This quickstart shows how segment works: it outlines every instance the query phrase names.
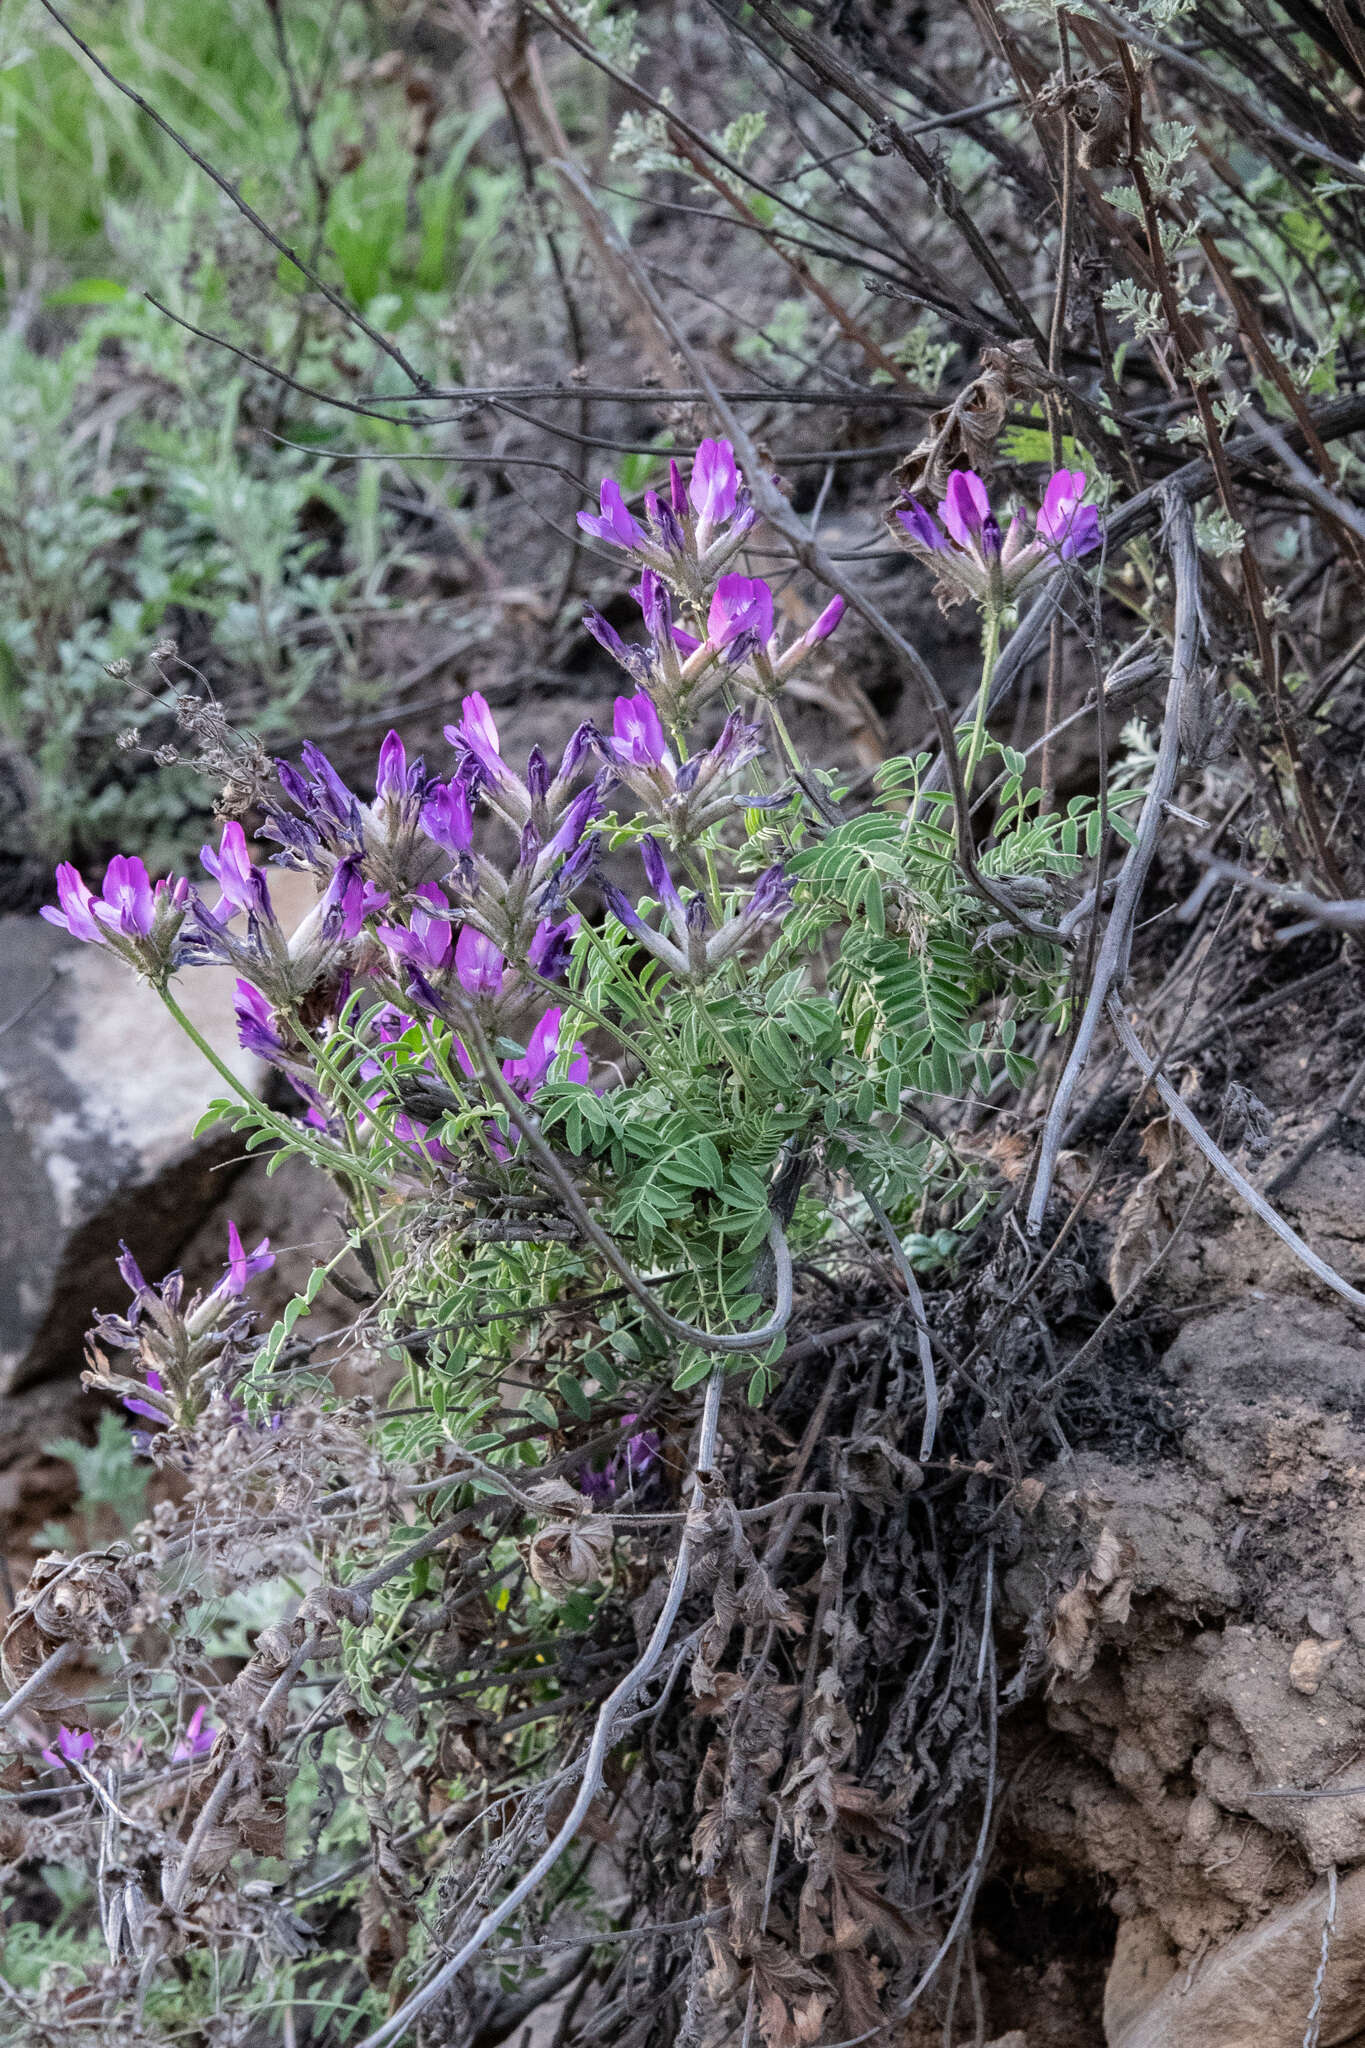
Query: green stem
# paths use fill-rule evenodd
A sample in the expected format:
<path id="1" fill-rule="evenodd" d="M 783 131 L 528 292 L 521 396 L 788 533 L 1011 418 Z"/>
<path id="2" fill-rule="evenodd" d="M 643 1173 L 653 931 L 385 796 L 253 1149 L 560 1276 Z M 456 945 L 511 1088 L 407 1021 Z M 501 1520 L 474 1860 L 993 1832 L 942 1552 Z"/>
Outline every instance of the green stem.
<path id="1" fill-rule="evenodd" d="M 768 700 L 768 711 L 775 730 L 794 770 L 798 775 L 804 771 L 805 765 L 792 740 L 775 698 Z"/>
<path id="2" fill-rule="evenodd" d="M 345 1154 L 333 1147 L 320 1145 L 299 1127 L 272 1112 L 226 1063 L 187 1016 L 164 984 L 157 984 L 157 991 L 171 1016 L 183 1032 L 200 1051 L 232 1091 L 281 1141 L 306 1152 L 325 1170 L 348 1172 L 351 1164 Z"/>
<path id="3" fill-rule="evenodd" d="M 963 777 L 964 794 L 969 800 L 973 781 L 985 738 L 985 728 L 992 680 L 1000 649 L 1001 608 L 993 603 L 985 606 L 982 657 L 982 673 Z"/>

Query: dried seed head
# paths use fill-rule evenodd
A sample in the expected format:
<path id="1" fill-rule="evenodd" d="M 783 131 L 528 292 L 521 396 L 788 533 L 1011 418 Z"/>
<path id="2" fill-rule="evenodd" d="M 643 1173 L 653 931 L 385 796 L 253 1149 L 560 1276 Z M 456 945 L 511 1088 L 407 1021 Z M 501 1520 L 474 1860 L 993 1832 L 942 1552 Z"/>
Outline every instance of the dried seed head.
<path id="1" fill-rule="evenodd" d="M 609 1568 L 613 1539 L 611 1524 L 606 1518 L 593 1513 L 589 1502 L 577 1489 L 558 1479 L 534 1488 L 530 1493 L 538 1508 L 551 1520 L 525 1547 L 526 1564 L 535 1583 L 553 1599 L 563 1598 L 569 1591 L 603 1578 Z"/>

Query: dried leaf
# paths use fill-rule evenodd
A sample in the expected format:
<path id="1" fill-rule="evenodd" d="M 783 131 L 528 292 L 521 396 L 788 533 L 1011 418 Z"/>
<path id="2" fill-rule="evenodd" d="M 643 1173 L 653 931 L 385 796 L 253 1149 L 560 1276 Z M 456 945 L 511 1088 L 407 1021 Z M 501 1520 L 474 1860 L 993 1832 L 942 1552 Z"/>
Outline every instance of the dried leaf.
<path id="1" fill-rule="evenodd" d="M 993 465 L 994 449 L 1006 416 L 1012 385 L 1008 356 L 994 351 L 995 359 L 946 407 L 929 417 L 923 437 L 893 471 L 894 480 L 906 494 L 939 497 L 945 492 L 951 471 L 963 467 L 988 474 Z"/>

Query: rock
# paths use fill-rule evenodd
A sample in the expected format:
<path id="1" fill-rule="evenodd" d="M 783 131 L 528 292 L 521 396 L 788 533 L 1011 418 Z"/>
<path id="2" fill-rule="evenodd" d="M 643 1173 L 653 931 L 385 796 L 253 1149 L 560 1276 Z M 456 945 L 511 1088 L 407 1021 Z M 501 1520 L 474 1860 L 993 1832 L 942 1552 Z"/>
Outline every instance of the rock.
<path id="1" fill-rule="evenodd" d="M 145 984 L 108 950 L 78 943 L 36 917 L 0 918 L 0 956 L 5 960 L 5 1012 L 14 1021 L 0 1029 L 0 1182 L 6 1193 L 0 1220 L 0 1395 L 79 1366 L 91 1309 L 121 1306 L 127 1296 L 114 1264 L 124 1238 L 150 1276 L 168 1270 L 200 1220 L 225 1194 L 224 1161 L 240 1156 L 240 1142 L 223 1133 L 195 1143 L 190 1135 L 205 1106 L 226 1087 Z M 265 1068 L 238 1048 L 232 1015 L 233 971 L 197 969 L 176 981 L 177 1000 L 232 1070 L 252 1089 L 263 1084 Z M 271 884 L 286 929 L 314 898 L 310 878 L 282 873 Z"/>
<path id="2" fill-rule="evenodd" d="M 1289 1683 L 1296 1691 L 1309 1696 L 1316 1694 L 1326 1671 L 1335 1654 L 1341 1647 L 1341 1639 L 1325 1642 L 1307 1637 L 1297 1645 L 1292 1656 L 1289 1669 Z"/>
<path id="3" fill-rule="evenodd" d="M 1166 1986 L 1177 1969 L 1176 1959 L 1160 1924 L 1151 1916 L 1139 1915 L 1120 1922 L 1113 1957 L 1105 1982 L 1103 2017 L 1105 2042 L 1113 2048 Z"/>
<path id="4" fill-rule="evenodd" d="M 1195 1969 L 1173 1976 L 1142 2009 L 1112 2026 L 1106 1997 L 1106 2040 L 1109 2048 L 1300 2048 L 1313 2000 L 1328 1903 L 1328 1886 L 1322 1882 L 1305 1896 L 1221 1945 Z M 1365 1869 L 1357 1869 L 1339 1883 L 1334 1930 L 1323 1986 L 1320 2041 L 1324 2048 L 1357 2040 L 1365 2007 Z"/>

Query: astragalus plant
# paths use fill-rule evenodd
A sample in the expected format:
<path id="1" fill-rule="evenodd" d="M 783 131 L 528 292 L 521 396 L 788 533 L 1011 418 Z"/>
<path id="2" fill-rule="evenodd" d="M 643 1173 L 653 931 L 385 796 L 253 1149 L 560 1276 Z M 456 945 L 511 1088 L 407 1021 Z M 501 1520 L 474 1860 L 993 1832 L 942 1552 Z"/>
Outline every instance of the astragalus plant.
<path id="1" fill-rule="evenodd" d="M 23 1993 L 35 2029 L 115 2027 L 137 2012 L 148 2037 L 339 2039 L 476 2039 L 476 2016 L 530 2008 L 572 1956 L 602 1959 L 583 2009 L 626 2039 L 636 1998 L 664 2033 L 719 2039 L 748 2000 L 769 2043 L 814 2039 L 823 2016 L 856 2011 L 847 1959 L 901 1990 L 917 1973 L 917 1943 L 867 1852 L 843 1851 L 840 1881 L 882 1901 L 856 1938 L 829 1921 L 834 1808 L 790 1807 L 777 1898 L 755 1919 L 748 1838 L 717 1858 L 726 1772 L 778 1772 L 789 1723 L 834 1769 L 845 1748 L 833 1660 L 802 1707 L 790 1659 L 811 1557 L 789 1517 L 838 1496 L 804 1488 L 798 1415 L 778 1496 L 757 1501 L 744 1447 L 766 1404 L 783 1421 L 789 1357 L 818 1365 L 821 1295 L 862 1287 L 894 1369 L 901 1450 L 883 1438 L 873 1490 L 921 1488 L 964 1382 L 928 1326 L 917 1275 L 951 1268 L 998 1185 L 945 1136 L 936 1105 L 1028 1074 L 1015 1034 L 1065 1011 L 1067 918 L 1102 812 L 1087 801 L 1045 816 L 1020 756 L 987 735 L 991 672 L 1027 582 L 1091 573 L 1104 538 L 1081 473 L 1062 470 L 1003 532 L 977 476 L 954 472 L 939 516 L 903 503 L 891 530 L 983 617 L 983 681 L 945 790 L 928 756 L 890 761 L 858 788 L 801 760 L 782 715 L 787 680 L 838 656 L 841 599 L 793 634 L 745 554 L 761 527 L 729 442 L 710 439 L 633 508 L 611 478 L 579 523 L 635 578 L 639 637 L 587 620 L 626 677 L 610 717 L 578 728 L 558 759 L 509 760 L 486 701 L 465 697 L 438 765 L 384 740 L 371 796 L 352 791 L 313 745 L 254 792 L 254 840 L 234 817 L 202 855 L 211 884 L 150 877 L 136 854 L 115 859 L 98 894 L 64 865 L 52 920 L 125 958 L 191 1031 L 176 989 L 203 962 L 235 968 L 239 1035 L 293 1090 L 213 1102 L 249 1150 L 305 1157 L 336 1184 L 345 1228 L 274 1328 L 255 1327 L 250 1287 L 272 1255 L 231 1233 L 224 1278 L 189 1301 L 178 1275 L 152 1287 L 127 1255 L 132 1305 L 92 1331 L 88 1377 L 137 1417 L 140 1449 L 177 1483 L 131 1546 L 40 1566 L 6 1639 L 9 1678 L 55 1700 L 73 1647 L 103 1672 L 88 1707 L 25 1764 L 21 1855 L 90 1870 L 107 1953 Z M 642 1862 L 666 1876 L 700 1945 L 622 1947 Z M 312 874 L 317 906 L 290 932 L 272 905 L 270 862 Z M 342 1337 L 310 1338 L 309 1310 L 333 1282 L 353 1309 Z M 854 1786 L 844 1821 L 892 1841 L 893 1809 Z M 677 1732 L 701 1716 L 727 1733 L 699 1764 Z M 670 1841 L 656 1802 L 679 1772 L 689 1783 Z M 810 1644 L 824 1656 L 838 1617 L 819 1610 Z"/>

